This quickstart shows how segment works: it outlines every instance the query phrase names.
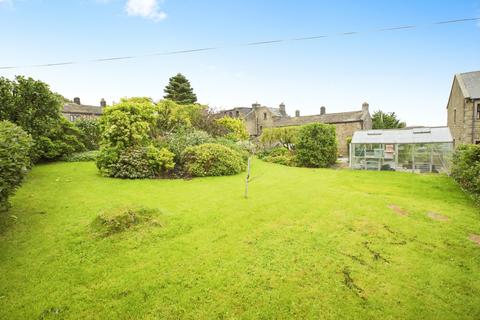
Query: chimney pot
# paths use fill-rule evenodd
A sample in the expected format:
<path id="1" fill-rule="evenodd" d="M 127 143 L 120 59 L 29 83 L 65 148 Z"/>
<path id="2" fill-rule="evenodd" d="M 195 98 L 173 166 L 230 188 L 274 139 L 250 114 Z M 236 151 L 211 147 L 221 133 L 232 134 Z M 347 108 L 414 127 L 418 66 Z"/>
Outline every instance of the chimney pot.
<path id="1" fill-rule="evenodd" d="M 300 117 L 300 110 L 296 110 L 295 113 L 295 117 Z"/>
<path id="2" fill-rule="evenodd" d="M 74 103 L 80 105 L 81 104 L 80 99 L 79 97 L 75 97 L 74 99 Z"/>
<path id="3" fill-rule="evenodd" d="M 326 114 L 326 107 L 324 106 L 323 105 L 320 109 L 320 115 L 322 115 Z"/>
<path id="4" fill-rule="evenodd" d="M 105 105 L 107 105 L 105 100 L 103 97 L 100 102 L 100 106 L 103 108 L 107 106 Z"/>
<path id="5" fill-rule="evenodd" d="M 362 111 L 364 111 L 368 112 L 369 110 L 369 104 L 366 102 L 365 101 L 362 105 Z"/>
<path id="6" fill-rule="evenodd" d="M 286 104 L 282 103 L 279 105 L 279 109 L 282 116 L 286 116 L 286 110 L 285 105 Z"/>

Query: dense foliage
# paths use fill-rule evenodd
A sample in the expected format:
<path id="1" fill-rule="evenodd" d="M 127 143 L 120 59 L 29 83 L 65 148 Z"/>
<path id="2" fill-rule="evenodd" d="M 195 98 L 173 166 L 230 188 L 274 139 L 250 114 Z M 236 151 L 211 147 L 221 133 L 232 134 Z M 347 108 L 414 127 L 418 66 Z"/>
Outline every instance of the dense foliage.
<path id="1" fill-rule="evenodd" d="M 327 167 L 334 164 L 337 158 L 337 144 L 335 127 L 332 125 L 317 123 L 313 123 L 301 127 L 298 134 L 298 140 L 296 144 L 296 160 L 299 166 L 310 167 Z"/>
<path id="2" fill-rule="evenodd" d="M 192 119 L 192 124 L 196 129 L 201 130 L 206 132 L 213 137 L 223 136 L 228 133 L 225 127 L 221 126 L 218 122 L 218 112 L 214 109 L 204 106 L 199 109 L 199 111 Z"/>
<path id="3" fill-rule="evenodd" d="M 70 162 L 83 162 L 96 161 L 100 152 L 97 150 L 89 150 L 91 151 L 78 152 L 67 155 L 60 158 L 61 161 Z"/>
<path id="4" fill-rule="evenodd" d="M 112 177 L 133 179 L 158 177 L 164 175 L 174 167 L 174 154 L 164 148 L 158 148 L 153 144 L 156 133 L 161 129 L 157 127 L 159 116 L 159 107 L 147 99 L 135 99 L 123 99 L 120 104 L 107 108 L 102 116 L 101 125 L 103 129 L 100 153 L 97 159 L 97 166 L 103 175 Z"/>
<path id="5" fill-rule="evenodd" d="M 0 120 L 7 120 L 16 124 L 32 136 L 33 140 L 33 145 L 31 149 L 31 156 L 33 161 L 56 159 L 66 154 L 72 153 L 76 151 L 81 151 L 84 147 L 78 138 L 80 133 L 73 125 L 63 118 L 60 112 L 64 98 L 50 90 L 48 85 L 40 81 L 20 76 L 16 76 L 15 80 L 11 80 L 4 78 L 0 78 Z"/>
<path id="6" fill-rule="evenodd" d="M 406 123 L 400 121 L 395 113 L 396 112 L 387 113 L 383 112 L 379 110 L 379 111 L 374 112 L 373 116 L 372 117 L 372 128 L 375 129 L 389 129 L 404 128 L 406 125 Z"/>
<path id="7" fill-rule="evenodd" d="M 480 145 L 460 145 L 457 149 L 453 157 L 451 175 L 458 182 L 461 187 L 470 192 L 478 199 L 480 199 Z"/>
<path id="8" fill-rule="evenodd" d="M 239 153 L 223 145 L 211 143 L 208 143 L 197 146 L 187 148 L 183 155 L 183 160 L 186 172 L 187 173 L 192 176 L 200 177 L 207 176 L 214 176 L 233 175 L 245 170 L 246 166 L 245 161 Z"/>
<path id="9" fill-rule="evenodd" d="M 165 94 L 164 98 L 170 100 L 174 101 L 180 104 L 193 104 L 197 102 L 197 98 L 189 81 L 185 76 L 179 73 L 169 79 L 169 83 L 164 90 Z"/>
<path id="10" fill-rule="evenodd" d="M 79 119 L 73 124 L 79 129 L 80 133 L 80 140 L 83 144 L 87 150 L 98 150 L 101 137 L 101 133 L 100 126 L 98 120 L 90 119 Z"/>
<path id="11" fill-rule="evenodd" d="M 170 171 L 174 168 L 174 154 L 164 148 L 159 149 L 151 145 L 145 147 L 141 146 L 129 147 L 125 149 L 118 150 L 113 148 L 107 149 L 100 153 L 97 159 L 97 165 L 103 175 L 116 178 L 131 179 L 136 179 L 153 178 L 165 176 Z"/>
<path id="12" fill-rule="evenodd" d="M 270 128 L 265 128 L 262 133 L 260 137 L 260 142 L 266 147 L 274 146 L 277 144 L 281 144 L 285 148 L 290 149 L 288 150 L 293 150 L 298 138 L 299 126 L 292 126 L 288 127 Z"/>
<path id="13" fill-rule="evenodd" d="M 32 143 L 31 137 L 20 127 L 8 121 L 0 121 L 0 211 L 5 211 L 8 207 L 8 197 L 13 194 L 16 189 L 21 183 L 27 172 L 27 171 L 31 164 L 29 156 Z"/>
<path id="14" fill-rule="evenodd" d="M 212 137 L 207 133 L 203 131 L 197 130 L 182 130 L 173 133 L 167 136 L 167 146 L 170 151 L 174 153 L 175 157 L 175 164 L 181 164 L 182 160 L 182 155 L 186 148 L 203 144 L 207 143 L 212 141 Z"/>
<path id="15" fill-rule="evenodd" d="M 245 122 L 241 119 L 229 117 L 224 117 L 216 120 L 218 124 L 226 130 L 224 136 L 228 139 L 235 141 L 242 141 L 248 139 L 249 135 L 246 129 Z"/>
<path id="16" fill-rule="evenodd" d="M 283 165 L 290 166 L 296 166 L 295 155 L 292 151 L 284 147 L 277 147 L 263 152 L 258 156 L 264 161 Z"/>

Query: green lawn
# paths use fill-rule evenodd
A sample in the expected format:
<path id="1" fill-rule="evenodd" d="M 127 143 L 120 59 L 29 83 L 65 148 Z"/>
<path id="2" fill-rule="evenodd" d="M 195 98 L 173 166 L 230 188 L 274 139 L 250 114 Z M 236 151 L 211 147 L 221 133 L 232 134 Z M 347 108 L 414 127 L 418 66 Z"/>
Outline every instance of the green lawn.
<path id="1" fill-rule="evenodd" d="M 99 176 L 93 163 L 59 163 L 36 166 L 14 198 L 11 214 L 17 218 L 0 232 L 0 319 L 274 319 L 338 319 L 480 319 L 480 247 L 469 239 L 470 234 L 480 234 L 480 211 L 447 176 L 418 174 L 291 168 L 253 160 L 249 200 L 243 198 L 244 175 L 189 180 L 153 180 L 131 181 L 103 178 Z M 102 239 L 92 232 L 91 223 L 103 209 L 134 205 L 160 209 L 160 225 L 146 224 Z M 448 221 L 435 220 L 426 215 L 430 212 L 449 217 Z"/>

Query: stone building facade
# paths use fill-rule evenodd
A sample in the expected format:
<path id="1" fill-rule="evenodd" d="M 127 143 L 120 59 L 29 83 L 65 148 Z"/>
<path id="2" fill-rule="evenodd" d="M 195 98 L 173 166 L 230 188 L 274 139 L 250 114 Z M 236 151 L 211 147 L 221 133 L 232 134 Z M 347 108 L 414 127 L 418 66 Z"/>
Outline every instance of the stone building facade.
<path id="1" fill-rule="evenodd" d="M 102 98 L 100 102 L 100 106 L 85 105 L 81 104 L 80 98 L 76 97 L 72 103 L 67 103 L 63 105 L 62 115 L 69 121 L 73 122 L 79 119 L 95 119 L 101 116 L 103 112 L 103 108 L 106 107 L 106 101 Z"/>
<path id="2" fill-rule="evenodd" d="M 461 73 L 454 76 L 453 82 L 447 106 L 447 124 L 451 132 L 455 146 L 462 144 L 480 144 L 480 71 L 474 71 L 476 72 Z"/>
<path id="3" fill-rule="evenodd" d="M 367 130 L 372 128 L 372 120 L 369 111 L 369 107 L 368 103 L 364 103 L 361 110 L 348 112 L 334 113 L 327 113 L 325 107 L 320 108 L 320 113 L 315 115 L 301 116 L 299 110 L 295 111 L 295 116 L 289 116 L 286 112 L 286 108 L 284 104 L 280 104 L 278 108 L 270 108 L 256 103 L 250 108 L 240 107 L 222 111 L 221 115 L 244 119 L 248 131 L 251 136 L 255 137 L 259 136 L 264 128 L 282 127 L 303 125 L 311 123 L 324 123 L 334 125 L 336 129 L 339 151 L 340 156 L 348 156 L 348 138 L 352 137 L 354 132 L 360 130 Z"/>

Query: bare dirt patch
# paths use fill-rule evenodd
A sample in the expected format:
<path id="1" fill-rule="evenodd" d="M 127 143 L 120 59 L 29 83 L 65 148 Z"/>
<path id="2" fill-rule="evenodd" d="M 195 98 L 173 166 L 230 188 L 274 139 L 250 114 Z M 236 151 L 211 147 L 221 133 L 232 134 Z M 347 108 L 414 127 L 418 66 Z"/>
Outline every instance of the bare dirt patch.
<path id="1" fill-rule="evenodd" d="M 480 246 L 480 235 L 472 234 L 469 237 L 469 239 L 475 243 L 479 246 Z"/>
<path id="2" fill-rule="evenodd" d="M 388 207 L 392 210 L 399 215 L 404 216 L 408 216 L 408 212 L 396 205 L 392 204 L 391 203 Z"/>
<path id="3" fill-rule="evenodd" d="M 450 218 L 444 215 L 434 212 L 428 212 L 427 215 L 430 218 L 434 220 L 441 221 L 446 221 L 450 220 Z"/>

